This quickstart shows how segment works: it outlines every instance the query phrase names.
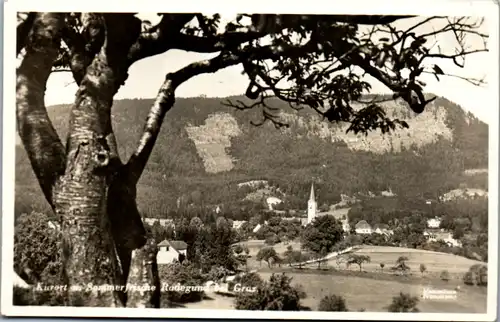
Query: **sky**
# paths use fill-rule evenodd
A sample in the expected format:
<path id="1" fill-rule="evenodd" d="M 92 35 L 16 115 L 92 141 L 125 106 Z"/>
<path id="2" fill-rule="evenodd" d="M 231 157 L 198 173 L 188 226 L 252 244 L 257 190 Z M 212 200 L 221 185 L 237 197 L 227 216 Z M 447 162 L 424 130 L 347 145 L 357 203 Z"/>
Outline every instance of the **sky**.
<path id="1" fill-rule="evenodd" d="M 218 54 L 203 54 L 172 50 L 167 53 L 144 59 L 134 64 L 129 71 L 129 77 L 126 83 L 118 92 L 114 99 L 133 98 L 154 98 L 167 73 L 175 71 L 192 62 L 213 57 Z M 189 80 L 180 86 L 176 92 L 176 97 L 192 97 L 202 95 L 213 97 L 222 97 L 241 94 L 245 92 L 248 82 L 247 77 L 241 74 L 242 66 L 233 66 L 219 71 L 214 74 L 199 75 Z M 424 90 L 448 98 L 474 114 L 480 119 L 487 122 L 491 115 L 492 106 L 486 106 L 480 100 L 488 94 L 488 85 L 477 87 L 463 80 L 449 77 L 444 77 L 438 82 L 433 75 L 426 75 L 421 78 L 427 85 Z M 436 61 L 445 72 L 466 77 L 483 78 L 488 76 L 490 68 L 496 63 L 491 52 L 475 54 L 467 57 L 464 68 L 457 67 L 451 61 L 440 59 Z M 50 76 L 47 86 L 45 101 L 47 106 L 73 102 L 77 88 L 70 73 L 54 73 Z M 456 42 L 450 33 L 448 36 L 439 38 L 434 40 L 442 50 L 450 51 L 456 46 Z M 372 84 L 372 93 L 387 93 L 391 92 L 383 85 L 372 78 L 367 78 L 368 82 Z M 398 22 L 396 26 L 406 28 L 413 25 L 423 18 L 407 19 Z M 483 47 L 483 42 L 477 37 L 469 37 L 467 43 L 473 48 Z M 480 31 L 489 35 L 491 25 L 486 19 Z M 437 25 L 429 24 L 416 31 L 425 33 L 433 30 Z M 141 13 L 139 17 L 151 20 L 158 19 L 156 14 Z M 227 21 L 227 17 L 223 16 L 223 20 Z"/>

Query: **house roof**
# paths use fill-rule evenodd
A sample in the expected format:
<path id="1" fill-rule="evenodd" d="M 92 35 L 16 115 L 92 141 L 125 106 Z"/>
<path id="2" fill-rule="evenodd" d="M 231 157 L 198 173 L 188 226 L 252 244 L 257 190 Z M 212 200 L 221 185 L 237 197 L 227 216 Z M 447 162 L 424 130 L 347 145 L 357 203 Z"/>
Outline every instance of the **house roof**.
<path id="1" fill-rule="evenodd" d="M 445 240 L 447 239 L 451 239 L 453 238 L 451 233 L 447 232 L 436 232 L 434 235 L 437 240 L 441 239 Z"/>
<path id="2" fill-rule="evenodd" d="M 386 224 L 376 224 L 375 226 L 374 224 L 374 229 L 388 230 L 389 228 L 390 227 Z"/>
<path id="3" fill-rule="evenodd" d="M 356 229 L 367 229 L 372 227 L 364 220 L 362 220 L 358 222 L 355 226 Z"/>
<path id="4" fill-rule="evenodd" d="M 187 248 L 187 244 L 183 241 L 175 241 L 177 240 L 170 241 L 164 240 L 157 245 L 160 246 L 170 246 L 176 250 L 178 251 L 181 250 L 186 250 Z"/>

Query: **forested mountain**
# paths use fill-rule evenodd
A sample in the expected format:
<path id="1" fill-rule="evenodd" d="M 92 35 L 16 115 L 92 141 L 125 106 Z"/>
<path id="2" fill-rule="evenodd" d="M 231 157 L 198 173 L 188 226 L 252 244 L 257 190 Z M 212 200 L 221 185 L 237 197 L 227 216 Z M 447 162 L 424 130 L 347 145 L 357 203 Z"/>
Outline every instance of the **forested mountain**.
<path id="1" fill-rule="evenodd" d="M 487 190 L 487 171 L 472 175 L 464 170 L 488 168 L 488 126 L 447 99 L 437 98 L 422 115 L 415 115 L 399 101 L 383 102 L 388 114 L 407 121 L 410 129 L 399 129 L 391 134 L 381 135 L 379 131 L 366 135 L 345 134 L 346 125 L 324 122 L 309 109 L 294 111 L 286 103 L 276 100 L 271 104 L 281 109 L 281 117 L 290 127 L 277 129 L 271 124 L 256 126 L 250 122 L 260 122 L 262 115 L 260 110 L 238 110 L 221 103 L 227 101 L 247 100 L 242 97 L 218 98 L 178 98 L 175 106 L 167 115 L 158 141 L 138 188 L 138 208 L 148 216 L 166 217 L 169 211 L 183 205 L 212 206 L 220 204 L 228 208 L 251 206 L 252 202 L 244 199 L 255 187 L 237 187 L 241 183 L 253 180 L 267 180 L 272 192 L 284 200 L 289 208 L 305 209 L 311 182 L 315 182 L 317 199 L 320 205 L 328 205 L 339 201 L 341 194 L 351 195 L 357 192 L 377 192 L 389 190 L 404 198 L 432 198 L 463 185 Z M 153 100 L 149 99 L 115 100 L 113 121 L 122 159 L 126 160 L 137 144 L 146 117 Z M 16 213 L 28 211 L 33 207 L 41 211 L 48 210 L 23 149 L 19 144 L 16 151 Z M 69 108 L 66 104 L 50 107 L 49 113 L 64 142 L 68 124 Z"/>

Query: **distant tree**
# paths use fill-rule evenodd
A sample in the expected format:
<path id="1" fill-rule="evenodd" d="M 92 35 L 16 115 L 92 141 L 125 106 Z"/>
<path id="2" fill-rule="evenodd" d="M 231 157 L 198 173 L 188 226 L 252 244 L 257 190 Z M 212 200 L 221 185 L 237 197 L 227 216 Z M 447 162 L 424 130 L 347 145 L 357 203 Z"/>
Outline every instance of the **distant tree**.
<path id="1" fill-rule="evenodd" d="M 348 308 L 347 308 L 345 299 L 343 297 L 335 295 L 336 294 L 333 294 L 326 296 L 321 299 L 318 307 L 318 311 L 342 312 L 344 312 L 348 311 Z"/>
<path id="2" fill-rule="evenodd" d="M 448 271 L 447 270 L 443 270 L 440 274 L 440 279 L 444 281 L 449 281 L 450 277 L 450 275 Z"/>
<path id="3" fill-rule="evenodd" d="M 463 278 L 464 283 L 469 285 L 486 286 L 487 286 L 488 276 L 487 270 L 487 266 L 485 265 L 479 264 L 475 264 L 470 267 L 468 272 L 466 272 Z"/>
<path id="4" fill-rule="evenodd" d="M 412 297 L 410 294 L 406 294 L 401 292 L 398 296 L 394 297 L 393 296 L 392 302 L 389 306 L 388 308 L 388 312 L 409 312 L 414 313 L 419 312 L 417 305 L 419 301 L 417 297 Z"/>
<path id="5" fill-rule="evenodd" d="M 399 256 L 396 262 L 396 264 L 402 264 L 406 265 L 406 262 L 409 260 L 408 257 L 404 256 L 400 256 L 400 258 Z"/>
<path id="6" fill-rule="evenodd" d="M 265 244 L 271 246 L 272 246 L 280 242 L 279 237 L 274 233 L 270 233 L 266 235 Z"/>
<path id="7" fill-rule="evenodd" d="M 463 238 L 465 234 L 465 231 L 463 227 L 461 226 L 456 226 L 453 230 L 453 235 L 452 237 L 457 240 L 459 240 Z"/>
<path id="8" fill-rule="evenodd" d="M 256 256 L 256 260 L 260 262 L 263 260 L 267 262 L 269 268 L 271 268 L 271 263 L 279 261 L 279 257 L 275 249 L 271 247 L 264 247 L 259 250 L 259 251 Z"/>
<path id="9" fill-rule="evenodd" d="M 299 269 L 303 269 L 302 268 L 305 262 L 311 259 L 311 257 L 310 255 L 299 250 L 297 250 L 292 252 L 291 257 L 292 262 L 298 265 Z"/>
<path id="10" fill-rule="evenodd" d="M 241 265 L 245 266 L 246 269 L 247 267 L 248 255 L 249 254 L 245 253 L 245 248 L 240 244 L 238 244 L 232 248 L 235 254 L 235 258 L 237 262 Z"/>
<path id="11" fill-rule="evenodd" d="M 290 245 L 289 245 L 283 254 L 283 257 L 285 261 L 289 264 L 290 267 L 293 262 L 293 258 L 292 255 L 294 251 L 292 246 Z"/>
<path id="12" fill-rule="evenodd" d="M 422 275 L 424 274 L 427 269 L 425 265 L 424 264 L 420 264 L 419 268 Z"/>
<path id="13" fill-rule="evenodd" d="M 317 217 L 314 221 L 303 230 L 301 238 L 303 248 L 311 251 L 319 257 L 322 257 L 334 251 L 336 244 L 340 242 L 343 238 L 343 229 L 341 223 L 331 215 L 327 215 L 325 216 Z"/>
<path id="14" fill-rule="evenodd" d="M 152 235 L 158 243 L 159 243 L 164 240 L 167 239 L 166 229 L 158 222 L 160 221 L 155 221 L 153 225 L 149 226 L 150 231 Z"/>
<path id="15" fill-rule="evenodd" d="M 401 272 L 402 274 L 406 274 L 410 269 L 411 268 L 407 265 L 408 257 L 404 256 L 400 256 L 396 261 L 396 263 L 394 267 L 391 269 Z"/>
<path id="16" fill-rule="evenodd" d="M 468 271 L 464 274 L 463 279 L 464 284 L 469 285 L 474 285 L 475 283 L 473 273 L 470 271 Z"/>
<path id="17" fill-rule="evenodd" d="M 369 263 L 371 260 L 370 256 L 366 255 L 350 254 L 347 261 L 347 264 L 352 265 L 350 264 L 355 264 L 359 266 L 359 270 L 361 271 L 362 269 L 362 265 L 365 263 Z"/>
<path id="18" fill-rule="evenodd" d="M 255 292 L 239 292 L 235 299 L 235 308 L 238 310 L 255 310 L 264 311 L 268 310 L 287 311 L 300 311 L 302 307 L 300 302 L 306 295 L 300 288 L 291 284 L 292 278 L 287 276 L 284 274 L 272 274 L 269 281 L 265 282 L 258 286 Z"/>
<path id="19" fill-rule="evenodd" d="M 191 219 L 189 225 L 191 228 L 197 230 L 197 231 L 203 228 L 204 224 L 202 220 L 198 217 L 196 216 L 192 218 Z"/>
<path id="20" fill-rule="evenodd" d="M 380 266 L 382 273 L 385 266 L 385 264 L 384 263 L 380 263 Z"/>
<path id="21" fill-rule="evenodd" d="M 338 269 L 340 269 L 341 265 L 347 262 L 347 258 L 348 257 L 341 255 L 335 257 L 336 264 Z"/>

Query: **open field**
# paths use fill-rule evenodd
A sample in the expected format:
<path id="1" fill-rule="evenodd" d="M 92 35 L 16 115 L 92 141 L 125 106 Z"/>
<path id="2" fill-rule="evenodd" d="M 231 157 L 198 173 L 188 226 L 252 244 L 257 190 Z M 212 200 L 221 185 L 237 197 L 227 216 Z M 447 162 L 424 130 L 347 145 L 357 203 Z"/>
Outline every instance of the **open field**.
<path id="1" fill-rule="evenodd" d="M 384 271 L 388 272 L 400 256 L 406 256 L 408 259 L 407 264 L 410 268 L 410 273 L 414 275 L 421 275 L 420 270 L 420 264 L 424 264 L 426 268 L 424 275 L 437 277 L 443 270 L 447 270 L 452 278 L 459 279 L 468 271 L 469 267 L 475 264 L 486 264 L 482 262 L 463 257 L 445 253 L 417 249 L 382 246 L 373 246 L 363 245 L 356 251 L 356 254 L 370 256 L 372 262 L 363 264 L 363 270 L 369 272 L 380 271 L 380 262 L 385 264 Z M 260 249 L 266 246 L 263 240 L 250 240 L 241 243 L 249 248 L 251 257 L 248 261 L 248 265 L 250 269 L 257 269 L 262 266 L 254 259 Z M 286 244 L 280 243 L 273 246 L 279 255 L 283 253 L 290 244 L 295 250 L 299 250 L 301 246 L 299 241 L 292 241 Z M 320 264 L 324 267 L 328 266 L 338 268 L 335 257 L 325 263 Z M 358 266 L 354 265 L 349 270 L 357 270 Z M 306 265 L 310 267 L 317 267 L 316 263 Z M 345 265 L 341 265 L 340 269 L 346 269 Z"/>
<path id="2" fill-rule="evenodd" d="M 317 264 L 311 264 L 306 270 L 292 269 L 285 264 L 280 268 L 276 267 L 269 269 L 266 263 L 259 264 L 254 258 L 261 248 L 266 246 L 262 240 L 251 240 L 243 242 L 250 250 L 249 269 L 258 269 L 261 276 L 264 280 L 268 280 L 272 273 L 279 273 L 284 272 L 293 278 L 292 284 L 301 284 L 308 297 L 302 301 L 303 305 L 316 311 L 321 298 L 332 293 L 343 296 L 346 300 L 349 310 L 354 311 L 364 309 L 369 312 L 384 312 L 394 296 L 402 292 L 409 293 L 420 298 L 418 306 L 421 312 L 436 313 L 484 313 L 486 309 L 487 295 L 486 288 L 464 285 L 461 278 L 471 265 L 476 264 L 480 262 L 449 254 L 406 248 L 375 246 L 363 246 L 355 253 L 371 256 L 371 263 L 363 264 L 363 271 L 359 273 L 358 268 L 355 264 L 348 271 L 343 264 L 340 270 L 316 270 Z M 195 303 L 186 304 L 186 308 L 201 309 L 205 308 L 228 309 L 233 309 L 233 298 L 212 293 L 208 295 L 210 299 Z M 453 290 L 460 285 L 456 300 L 435 300 L 425 299 L 421 297 L 424 288 Z M 389 269 L 401 255 L 408 257 L 408 264 L 411 268 L 411 276 L 399 276 L 389 273 Z M 291 242 L 285 245 L 281 243 L 273 246 L 280 255 L 285 251 L 289 244 L 295 249 L 300 249 L 300 242 Z M 449 271 L 452 278 L 447 282 L 440 280 L 438 275 L 445 269 Z M 422 276 L 418 268 L 422 262 L 427 268 L 427 272 Z M 336 268 L 336 263 L 334 259 L 328 261 L 328 266 Z M 384 273 L 380 272 L 380 265 L 383 261 L 385 265 Z"/>
<path id="3" fill-rule="evenodd" d="M 301 284 L 308 297 L 302 301 L 304 305 L 316 311 L 321 298 L 332 293 L 343 296 L 346 300 L 348 308 L 353 311 L 364 309 L 369 312 L 379 312 L 388 311 L 385 307 L 391 303 L 392 297 L 404 292 L 420 297 L 420 301 L 417 307 L 423 312 L 428 313 L 486 313 L 486 288 L 474 287 L 469 287 L 458 281 L 453 280 L 446 283 L 441 281 L 421 279 L 421 283 L 412 283 L 385 279 L 381 280 L 356 276 L 350 276 L 330 274 L 318 274 L 311 270 L 307 270 L 303 272 L 286 273 L 293 278 L 292 284 Z M 445 289 L 453 290 L 459 284 L 461 288 L 457 295 L 457 300 L 431 300 L 421 298 L 422 288 L 427 287 L 440 290 Z M 260 272 L 261 278 L 268 280 L 272 272 Z"/>
<path id="4" fill-rule="evenodd" d="M 401 292 L 409 293 L 420 298 L 417 308 L 426 313 L 484 313 L 486 309 L 486 288 L 463 285 L 460 281 L 455 281 L 444 282 L 438 279 L 422 279 L 415 277 L 408 277 L 392 276 L 387 274 L 339 271 L 317 271 L 312 268 L 300 271 L 294 270 L 285 273 L 293 278 L 292 284 L 301 285 L 308 297 L 302 300 L 302 304 L 312 310 L 317 310 L 320 299 L 324 296 L 332 293 L 343 296 L 346 300 L 349 310 L 354 311 L 364 309 L 369 312 L 384 312 L 394 296 Z M 213 293 L 209 293 L 208 299 L 201 302 L 184 304 L 184 308 L 195 309 L 234 309 L 234 298 Z M 430 300 L 421 298 L 423 288 L 430 288 L 438 290 L 452 290 L 460 284 L 460 290 L 457 294 L 457 300 Z M 287 270 L 283 268 L 274 270 L 264 269 L 259 273 L 264 280 L 268 280 L 273 272 L 278 273 Z"/>
<path id="5" fill-rule="evenodd" d="M 390 267 L 394 265 L 397 259 L 401 256 L 405 256 L 408 258 L 407 265 L 411 268 L 411 273 L 420 275 L 420 264 L 426 265 L 426 273 L 423 275 L 435 275 L 440 274 L 443 270 L 447 270 L 451 276 L 461 280 L 464 273 L 468 271 L 469 267 L 475 264 L 486 264 L 482 262 L 451 254 L 422 250 L 406 248 L 379 246 L 363 246 L 355 253 L 361 255 L 369 255 L 372 261 L 363 265 L 363 270 L 368 271 L 380 271 L 380 262 L 385 264 L 384 270 L 389 270 Z M 328 262 L 329 266 L 337 267 L 334 259 Z M 350 269 L 355 269 L 358 267 L 353 267 Z"/>

